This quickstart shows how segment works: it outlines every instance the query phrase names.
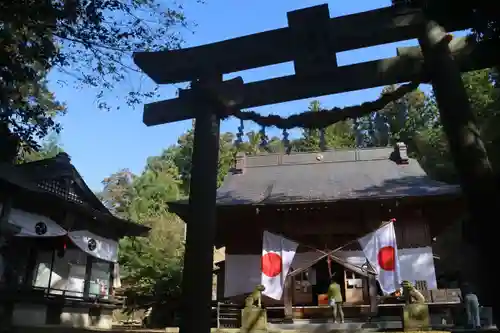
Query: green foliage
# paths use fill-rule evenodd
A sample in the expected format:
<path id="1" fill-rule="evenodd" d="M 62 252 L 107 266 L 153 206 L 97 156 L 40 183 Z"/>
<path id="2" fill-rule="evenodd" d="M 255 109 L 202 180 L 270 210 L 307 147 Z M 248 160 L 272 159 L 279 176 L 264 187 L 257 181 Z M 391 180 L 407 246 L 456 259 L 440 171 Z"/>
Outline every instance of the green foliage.
<path id="1" fill-rule="evenodd" d="M 179 137 L 177 144 L 167 148 L 160 155 L 148 158 L 146 166 L 140 175 L 134 175 L 128 169 L 121 170 L 103 180 L 104 189 L 99 195 L 105 205 L 116 214 L 124 218 L 129 218 L 152 227 L 150 235 L 146 238 L 125 238 L 120 243 L 120 261 L 122 269 L 122 277 L 127 290 L 127 295 L 132 299 L 144 299 L 138 295 L 149 295 L 148 302 L 159 302 L 166 299 L 175 299 L 179 296 L 182 273 L 182 261 L 184 250 L 184 223 L 176 216 L 168 211 L 167 202 L 174 201 L 187 196 L 189 192 L 189 187 L 191 164 L 191 157 L 193 146 L 193 128 Z M 233 164 L 234 155 L 236 151 L 234 144 L 234 133 L 223 133 L 220 137 L 219 170 L 219 184 L 223 179 Z M 141 301 L 136 301 L 133 305 L 140 306 Z"/>
<path id="2" fill-rule="evenodd" d="M 495 1 L 487 0 L 465 1 L 441 0 L 413 0 L 412 2 L 423 7 L 429 17 L 435 18 L 440 22 L 443 18 L 453 22 L 469 22 L 469 27 L 471 28 L 478 39 L 493 39 L 500 40 L 500 14 L 495 5 L 497 4 Z"/>
<path id="3" fill-rule="evenodd" d="M 64 151 L 60 143 L 58 135 L 54 133 L 41 142 L 40 148 L 36 149 L 36 150 L 29 146 L 25 146 L 21 151 L 18 157 L 18 163 L 22 163 L 31 162 L 54 157 L 58 154 Z"/>
<path id="4" fill-rule="evenodd" d="M 344 121 L 333 124 L 324 130 L 324 138 L 325 148 L 333 149 L 336 148 L 347 148 L 355 146 L 355 134 L 352 121 Z M 293 146 L 294 150 L 303 152 L 312 151 L 319 151 L 321 140 L 320 130 L 303 130 L 301 138 L 293 142 Z M 318 112 L 322 109 L 319 101 L 312 101 L 308 110 Z"/>
<path id="5" fill-rule="evenodd" d="M 169 160 L 177 169 L 180 187 L 182 194 L 188 195 L 189 191 L 192 155 L 194 142 L 194 120 L 193 123 L 193 127 L 179 137 L 177 144 L 168 148 L 162 153 L 161 158 L 163 160 Z M 232 133 L 227 132 L 220 135 L 219 146 L 220 144 L 219 154 L 218 185 L 221 185 L 225 175 L 226 175 L 232 165 L 236 150 L 233 142 L 235 137 L 236 136 Z"/>
<path id="6" fill-rule="evenodd" d="M 103 108 L 110 108 L 103 100 L 104 95 L 129 77 L 131 73 L 139 71 L 131 66 L 130 59 L 132 52 L 142 50 L 157 50 L 180 47 L 181 41 L 179 30 L 173 28 L 186 26 L 187 22 L 180 6 L 176 7 L 167 6 L 155 0 L 112 0 L 106 1 L 84 0 L 10 1 L 0 0 L 0 61 L 2 65 L 0 72 L 0 123 L 6 124 L 22 143 L 31 147 L 38 147 L 37 141 L 53 131 L 59 132 L 60 127 L 54 120 L 54 116 L 65 111 L 65 106 L 57 102 L 54 96 L 47 90 L 45 76 L 51 70 L 56 70 L 78 86 L 89 86 L 97 89 L 98 107 Z M 123 97 L 130 106 L 141 102 L 143 97 L 152 97 L 157 91 L 143 91 L 130 86 L 130 91 Z"/>

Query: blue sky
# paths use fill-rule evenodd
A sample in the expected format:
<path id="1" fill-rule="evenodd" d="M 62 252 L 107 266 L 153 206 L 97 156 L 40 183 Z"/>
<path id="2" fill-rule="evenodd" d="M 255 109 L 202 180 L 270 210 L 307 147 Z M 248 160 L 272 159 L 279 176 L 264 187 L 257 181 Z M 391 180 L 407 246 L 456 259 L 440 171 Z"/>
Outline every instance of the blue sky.
<path id="1" fill-rule="evenodd" d="M 147 157 L 159 154 L 163 149 L 176 142 L 177 138 L 192 124 L 188 121 L 147 128 L 142 122 L 142 108 L 131 109 L 124 102 L 120 110 L 102 111 L 96 108 L 96 91 L 89 88 L 75 89 L 70 85 L 62 86 L 56 82 L 63 77 L 53 72 L 49 78 L 50 87 L 55 93 L 58 99 L 67 103 L 69 113 L 59 119 L 64 128 L 60 139 L 64 148 L 70 154 L 73 163 L 93 190 L 101 190 L 101 180 L 124 167 L 135 173 L 140 173 L 144 166 Z M 390 0 L 334 0 L 330 1 L 320 0 L 254 0 L 250 1 L 232 0 L 206 0 L 206 4 L 198 4 L 193 0 L 183 0 L 187 18 L 197 24 L 193 33 L 185 31 L 186 46 L 195 46 L 287 26 L 286 12 L 328 2 L 332 17 L 374 9 L 390 5 Z M 339 65 L 344 65 L 395 56 L 397 47 L 402 46 L 417 45 L 417 41 L 409 41 L 339 53 L 337 57 Z M 318 98 L 324 107 L 354 105 L 377 98 L 382 88 L 378 88 Z M 286 63 L 243 72 L 226 75 L 226 78 L 240 75 L 247 82 L 293 74 L 293 63 Z M 263 107 L 256 109 L 264 114 L 272 113 L 284 116 L 306 110 L 311 99 Z M 119 103 L 115 96 L 127 93 L 130 86 L 122 83 L 110 97 L 112 103 Z M 174 98 L 177 86 L 166 86 L 162 88 L 162 99 Z M 229 119 L 222 124 L 222 131 L 236 131 L 239 122 Z M 245 130 L 258 129 L 254 124 L 246 123 Z M 144 84 L 154 86 L 149 79 L 142 78 Z M 142 77 L 138 76 L 131 79 L 139 82 Z M 272 131 L 268 134 L 279 135 L 278 131 Z"/>

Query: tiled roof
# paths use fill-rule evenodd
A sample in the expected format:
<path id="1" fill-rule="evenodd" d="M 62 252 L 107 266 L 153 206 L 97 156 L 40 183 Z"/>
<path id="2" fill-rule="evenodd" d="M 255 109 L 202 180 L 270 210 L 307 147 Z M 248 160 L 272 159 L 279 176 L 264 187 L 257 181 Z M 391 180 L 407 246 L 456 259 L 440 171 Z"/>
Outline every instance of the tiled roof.
<path id="1" fill-rule="evenodd" d="M 405 158 L 401 160 L 397 149 L 387 148 L 372 148 L 368 149 L 339 150 L 316 153 L 301 153 L 288 155 L 278 154 L 240 157 L 238 169 L 229 173 L 217 193 L 217 205 L 263 204 L 270 203 L 291 203 L 356 199 L 394 198 L 457 194 L 460 190 L 458 186 L 450 185 L 430 179 L 416 160 Z"/>
<path id="2" fill-rule="evenodd" d="M 65 153 L 61 153 L 55 157 L 33 162 L 15 165 L 0 163 L 0 183 L 13 185 L 30 193 L 35 197 L 44 197 L 54 204 L 60 204 L 79 213 L 84 212 L 93 219 L 104 220 L 119 224 L 125 235 L 134 235 L 141 236 L 145 235 L 149 232 L 150 228 L 127 220 L 122 219 L 114 215 L 108 210 L 88 187 Z M 31 200 L 34 198 L 29 197 L 25 200 Z"/>
<path id="3" fill-rule="evenodd" d="M 66 200 L 83 205 L 87 205 L 104 213 L 109 213 L 109 211 L 90 189 L 71 162 L 69 156 L 65 153 L 61 153 L 54 157 L 21 164 L 14 167 L 22 173 L 25 179 L 40 189 L 57 195 Z M 69 181 L 68 185 L 65 181 Z"/>

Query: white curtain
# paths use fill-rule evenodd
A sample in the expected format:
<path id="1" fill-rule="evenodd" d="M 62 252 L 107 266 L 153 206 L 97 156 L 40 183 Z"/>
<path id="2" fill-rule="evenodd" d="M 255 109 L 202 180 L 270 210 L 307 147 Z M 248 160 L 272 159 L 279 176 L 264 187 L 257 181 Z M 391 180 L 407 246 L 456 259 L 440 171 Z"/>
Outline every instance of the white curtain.
<path id="1" fill-rule="evenodd" d="M 65 291 L 66 289 L 65 295 L 76 297 L 81 297 L 83 296 L 85 280 L 85 265 L 81 265 L 72 263 L 70 263 L 69 272 L 66 286 Z"/>
<path id="2" fill-rule="evenodd" d="M 35 272 L 33 282 L 33 286 L 41 288 L 49 288 L 49 279 L 50 281 L 50 287 L 53 287 L 59 283 L 64 279 L 64 273 L 59 270 L 51 270 L 52 252 L 38 252 L 37 263 L 35 267 Z"/>
<path id="3" fill-rule="evenodd" d="M 117 262 L 118 258 L 118 242 L 94 234 L 87 230 L 78 230 L 69 232 L 68 235 L 73 242 L 83 251 L 99 259 L 111 262 Z"/>
<path id="4" fill-rule="evenodd" d="M 63 257 L 55 256 L 52 267 L 51 268 L 52 256 L 52 252 L 41 252 L 38 254 L 37 263 L 34 276 L 33 285 L 42 288 L 50 288 L 49 293 L 60 295 L 64 294 L 68 296 L 83 297 L 86 262 L 87 255 L 78 249 L 68 249 Z"/>
<path id="5" fill-rule="evenodd" d="M 21 231 L 15 236 L 26 237 L 55 237 L 67 235 L 67 231 L 60 226 L 53 220 L 45 216 L 37 214 L 29 213 L 25 211 L 17 209 L 12 209 L 8 218 L 8 222 L 11 224 L 21 228 Z"/>

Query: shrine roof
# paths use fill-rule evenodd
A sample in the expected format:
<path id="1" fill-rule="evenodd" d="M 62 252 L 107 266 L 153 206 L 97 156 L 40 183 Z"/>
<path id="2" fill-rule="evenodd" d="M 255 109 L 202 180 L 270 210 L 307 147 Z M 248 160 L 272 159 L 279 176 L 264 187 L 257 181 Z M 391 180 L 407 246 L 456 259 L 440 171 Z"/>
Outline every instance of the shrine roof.
<path id="1" fill-rule="evenodd" d="M 240 156 L 236 168 L 229 172 L 217 193 L 217 205 L 233 205 L 276 204 L 319 202 L 328 202 L 353 199 L 364 200 L 451 195 L 460 193 L 459 186 L 443 183 L 430 178 L 415 159 L 400 156 L 399 150 L 391 148 L 371 148 L 367 149 L 335 150 L 318 153 L 274 154 L 251 156 Z"/>
<path id="2" fill-rule="evenodd" d="M 89 188 L 77 170 L 71 162 L 70 157 L 65 153 L 60 153 L 57 156 L 36 161 L 19 164 L 14 167 L 18 172 L 22 174 L 24 178 L 38 188 L 57 195 L 68 201 L 90 206 L 92 208 L 105 213 L 109 213 L 109 211 L 104 205 L 96 196 L 93 191 Z M 65 179 L 69 181 L 69 186 L 64 186 Z"/>
<path id="3" fill-rule="evenodd" d="M 69 156 L 65 153 L 60 153 L 55 157 L 17 165 L 5 164 L 0 164 L 0 181 L 5 184 L 10 184 L 20 189 L 25 193 L 29 193 L 25 200 L 42 200 L 52 205 L 63 206 L 87 216 L 92 220 L 114 224 L 123 236 L 141 236 L 149 233 L 149 228 L 131 221 L 120 218 L 112 214 L 108 208 L 103 204 L 86 184 L 81 176 L 71 162 Z"/>

